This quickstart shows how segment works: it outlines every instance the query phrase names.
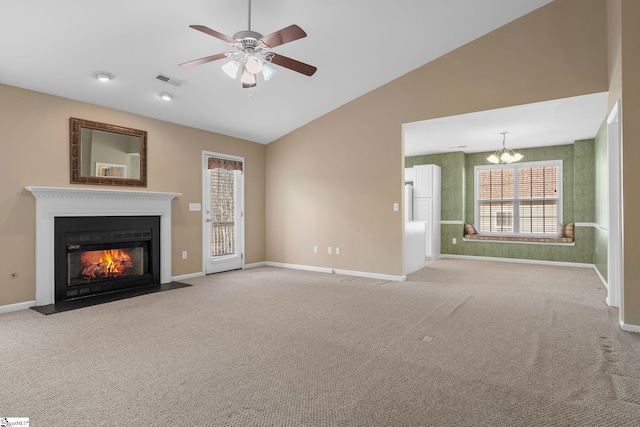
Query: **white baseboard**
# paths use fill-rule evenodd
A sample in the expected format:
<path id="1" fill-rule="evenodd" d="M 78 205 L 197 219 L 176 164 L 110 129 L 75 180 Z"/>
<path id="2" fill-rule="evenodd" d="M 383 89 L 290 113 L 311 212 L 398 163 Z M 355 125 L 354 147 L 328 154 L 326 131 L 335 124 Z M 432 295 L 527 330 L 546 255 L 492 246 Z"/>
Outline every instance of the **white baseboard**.
<path id="1" fill-rule="evenodd" d="M 402 281 L 406 280 L 406 276 L 397 276 L 366 272 L 345 270 L 303 265 L 292 264 L 271 262 L 266 262 L 266 266 L 270 266 L 284 268 L 325 273 L 330 274 L 337 274 L 376 279 L 395 281 Z"/>
<path id="2" fill-rule="evenodd" d="M 171 279 L 173 281 L 177 281 L 190 279 L 205 276 L 205 272 L 195 272 L 197 273 L 193 273 L 177 276 L 172 276 Z M 254 268 L 264 266 L 267 264 L 264 262 L 257 262 L 259 263 L 246 264 L 242 267 L 245 269 Z"/>
<path id="3" fill-rule="evenodd" d="M 608 292 L 609 288 L 609 287 L 607 282 L 601 274 L 595 265 L 594 263 L 593 268 L 594 270 L 601 281 L 603 285 Z M 608 300 L 608 298 L 606 299 Z M 606 302 L 608 303 L 608 301 Z"/>
<path id="4" fill-rule="evenodd" d="M 249 269 L 253 268 L 262 267 L 267 265 L 266 262 L 256 262 L 258 263 L 245 264 L 243 268 L 245 269 Z"/>
<path id="5" fill-rule="evenodd" d="M 513 263 L 536 264 L 543 265 L 564 266 L 571 267 L 594 268 L 593 264 L 554 261 L 538 260 L 507 258 L 461 255 L 447 254 L 443 254 L 441 258 L 450 258 L 459 259 L 476 260 L 489 261 Z"/>
<path id="6" fill-rule="evenodd" d="M 205 274 L 202 272 L 195 272 L 197 273 L 184 274 L 186 275 L 172 276 L 171 279 L 173 281 L 177 281 L 190 279 L 204 276 Z"/>
<path id="7" fill-rule="evenodd" d="M 640 326 L 638 325 L 627 324 L 620 320 L 619 323 L 622 330 L 629 332 L 640 333 Z"/>
<path id="8" fill-rule="evenodd" d="M 333 272 L 335 274 L 348 275 L 352 276 L 368 278 L 385 280 L 392 281 L 405 281 L 407 276 L 399 276 L 374 273 L 355 271 L 336 269 L 334 269 Z"/>
<path id="9" fill-rule="evenodd" d="M 23 310 L 37 305 L 35 300 L 32 301 L 26 301 L 24 302 L 0 306 L 0 314 Z"/>
<path id="10" fill-rule="evenodd" d="M 285 263 L 269 262 L 265 262 L 265 265 L 268 266 L 283 268 L 300 270 L 318 272 L 327 273 L 332 274 L 333 270 L 329 268 L 320 267 L 303 265 L 291 264 Z"/>

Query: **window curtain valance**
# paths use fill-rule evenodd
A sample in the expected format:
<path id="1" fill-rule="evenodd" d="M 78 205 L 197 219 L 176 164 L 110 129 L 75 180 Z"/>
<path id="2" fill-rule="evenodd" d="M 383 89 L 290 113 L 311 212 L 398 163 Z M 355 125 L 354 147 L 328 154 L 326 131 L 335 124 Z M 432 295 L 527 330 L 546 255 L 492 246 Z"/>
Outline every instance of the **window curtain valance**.
<path id="1" fill-rule="evenodd" d="M 243 171 L 243 163 L 240 161 L 228 159 L 219 158 L 215 157 L 208 157 L 208 169 L 215 169 L 236 170 Z"/>

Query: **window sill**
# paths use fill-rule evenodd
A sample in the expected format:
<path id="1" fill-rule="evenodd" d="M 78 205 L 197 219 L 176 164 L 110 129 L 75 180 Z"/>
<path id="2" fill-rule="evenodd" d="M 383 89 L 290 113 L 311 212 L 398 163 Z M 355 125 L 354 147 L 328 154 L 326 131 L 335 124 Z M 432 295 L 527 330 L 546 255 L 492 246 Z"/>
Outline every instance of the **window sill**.
<path id="1" fill-rule="evenodd" d="M 535 237 L 509 236 L 495 236 L 474 234 L 476 235 L 465 235 L 462 241 L 475 242 L 509 243 L 548 245 L 571 246 L 575 246 L 575 242 L 573 238 L 565 237 L 551 237 L 553 238 Z"/>

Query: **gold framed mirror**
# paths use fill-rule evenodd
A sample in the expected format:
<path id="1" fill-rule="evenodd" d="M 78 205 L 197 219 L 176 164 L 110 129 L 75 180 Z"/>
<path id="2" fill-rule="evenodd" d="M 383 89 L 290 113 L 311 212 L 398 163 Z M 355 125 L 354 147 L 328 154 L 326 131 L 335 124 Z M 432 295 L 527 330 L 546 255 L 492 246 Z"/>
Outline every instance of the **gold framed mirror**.
<path id="1" fill-rule="evenodd" d="M 70 165 L 71 183 L 143 187 L 147 187 L 147 132 L 140 130 L 85 120 L 71 117 L 70 122 Z"/>

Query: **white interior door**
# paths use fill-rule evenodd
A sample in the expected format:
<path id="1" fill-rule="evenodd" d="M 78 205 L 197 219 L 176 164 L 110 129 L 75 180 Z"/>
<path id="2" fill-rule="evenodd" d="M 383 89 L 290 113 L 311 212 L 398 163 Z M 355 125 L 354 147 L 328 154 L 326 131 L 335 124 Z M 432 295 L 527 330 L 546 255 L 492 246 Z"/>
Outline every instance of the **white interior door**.
<path id="1" fill-rule="evenodd" d="M 243 185 L 243 171 L 207 167 L 210 154 L 204 154 L 203 186 L 204 192 L 203 202 L 204 258 L 203 262 L 205 274 L 208 274 L 237 269 L 241 269 L 244 263 L 243 256 L 243 208 L 244 204 Z"/>

